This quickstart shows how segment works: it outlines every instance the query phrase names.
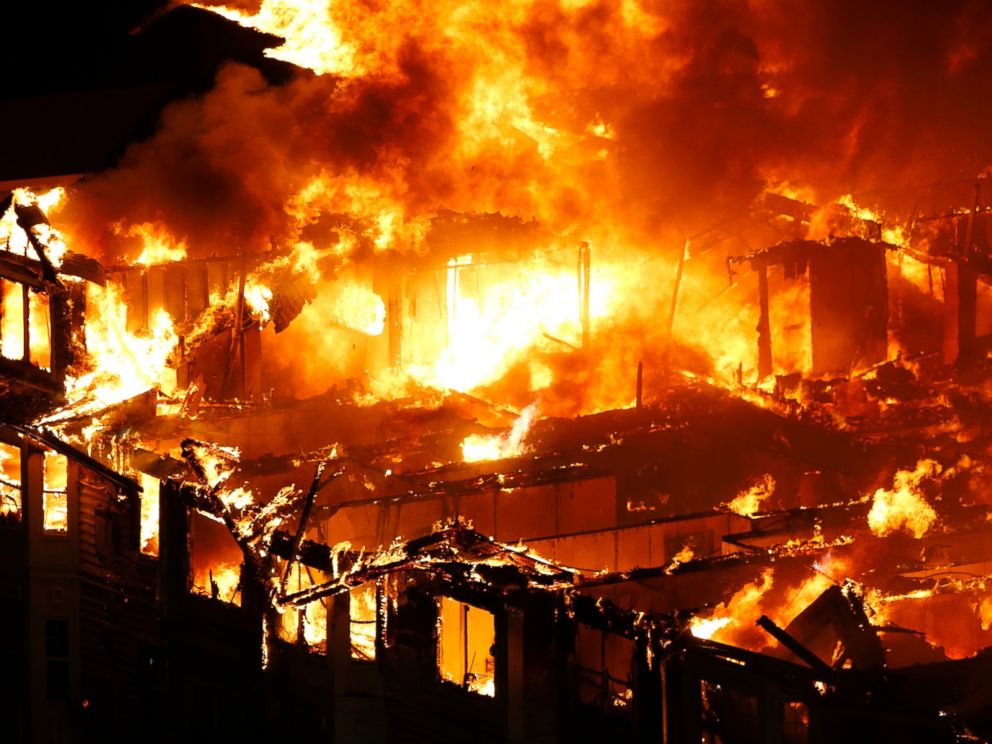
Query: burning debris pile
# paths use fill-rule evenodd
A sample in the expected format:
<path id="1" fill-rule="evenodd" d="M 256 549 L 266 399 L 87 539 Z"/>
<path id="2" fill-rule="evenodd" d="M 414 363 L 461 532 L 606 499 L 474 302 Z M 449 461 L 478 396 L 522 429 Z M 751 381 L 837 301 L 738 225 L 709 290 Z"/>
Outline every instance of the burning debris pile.
<path id="1" fill-rule="evenodd" d="M 992 431 L 992 204 L 982 103 L 947 121 L 938 106 L 910 133 L 899 116 L 876 122 L 882 103 L 911 114 L 921 103 L 858 62 L 862 30 L 844 22 L 845 62 L 833 66 L 835 12 L 797 24 L 794 10 L 708 4 L 664 10 L 636 2 L 354 8 L 266 0 L 234 6 L 185 4 L 156 18 L 210 18 L 264 43 L 289 72 L 277 82 L 245 63 L 222 66 L 213 89 L 165 108 L 157 132 L 127 148 L 116 168 L 56 186 L 10 188 L 0 205 L 0 527 L 24 538 L 37 565 L 66 584 L 32 591 L 80 606 L 77 622 L 31 605 L 48 637 L 48 694 L 94 716 L 112 708 L 106 682 L 151 647 L 170 657 L 150 690 L 198 676 L 268 696 L 259 715 L 279 731 L 308 696 L 326 701 L 337 739 L 368 720 L 371 740 L 467 740 L 479 717 L 499 718 L 497 741 L 591 730 L 610 740 L 827 741 L 856 726 L 871 734 L 992 737 L 988 683 L 982 682 L 992 645 L 992 501 L 988 498 Z M 935 24 L 945 31 L 914 57 L 895 41 L 870 37 L 926 78 L 920 83 L 954 104 L 992 64 L 987 12 L 964 1 L 940 19 L 899 18 L 896 38 L 915 38 Z M 238 660 L 234 679 L 186 651 L 211 644 Z M 934 145 L 949 130 L 970 142 L 979 123 L 983 138 L 970 157 Z M 131 645 L 111 662 L 92 649 L 119 629 Z M 930 674 L 949 683 L 928 697 L 916 686 Z M 323 713 L 299 729 L 327 732 Z"/>

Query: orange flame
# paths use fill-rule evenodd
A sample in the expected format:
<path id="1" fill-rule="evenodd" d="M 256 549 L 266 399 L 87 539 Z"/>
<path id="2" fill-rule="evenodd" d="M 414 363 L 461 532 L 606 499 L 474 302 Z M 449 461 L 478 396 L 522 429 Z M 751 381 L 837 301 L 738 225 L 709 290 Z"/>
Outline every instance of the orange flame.
<path id="1" fill-rule="evenodd" d="M 112 229 L 116 234 L 141 239 L 142 251 L 134 262 L 145 266 L 179 261 L 185 259 L 187 255 L 187 248 L 185 242 L 176 240 L 165 225 L 155 222 L 146 222 L 129 225 L 125 227 L 123 223 L 114 224 Z"/>
<path id="2" fill-rule="evenodd" d="M 758 512 L 762 503 L 774 493 L 776 485 L 775 479 L 769 474 L 765 474 L 758 482 L 748 489 L 740 493 L 727 504 L 727 508 L 731 511 L 742 516 L 752 516 Z"/>
<path id="3" fill-rule="evenodd" d="M 896 531 L 903 530 L 918 539 L 924 537 L 938 517 L 919 490 L 920 483 L 927 478 L 932 478 L 940 474 L 942 468 L 935 460 L 923 459 L 918 462 L 913 470 L 901 470 L 896 473 L 892 490 L 879 489 L 875 492 L 871 509 L 868 515 L 868 521 L 871 531 L 876 535 L 881 537 Z"/>
<path id="4" fill-rule="evenodd" d="M 103 288 L 92 284 L 87 286 L 86 338 L 87 358 L 81 365 L 65 377 L 67 407 L 40 422 L 50 423 L 98 411 L 121 402 L 158 386 L 166 369 L 166 361 L 178 341 L 171 319 L 164 310 L 157 311 L 151 320 L 151 327 L 147 332 L 133 333 L 127 330 L 126 306 L 116 285 L 110 284 Z"/>
<path id="5" fill-rule="evenodd" d="M 501 459 L 519 456 L 529 451 L 523 442 L 529 430 L 532 420 L 536 413 L 536 404 L 532 404 L 525 409 L 514 423 L 510 431 L 501 435 L 492 435 L 488 436 L 473 434 L 467 437 L 462 441 L 461 446 L 463 461 L 470 462 Z"/>

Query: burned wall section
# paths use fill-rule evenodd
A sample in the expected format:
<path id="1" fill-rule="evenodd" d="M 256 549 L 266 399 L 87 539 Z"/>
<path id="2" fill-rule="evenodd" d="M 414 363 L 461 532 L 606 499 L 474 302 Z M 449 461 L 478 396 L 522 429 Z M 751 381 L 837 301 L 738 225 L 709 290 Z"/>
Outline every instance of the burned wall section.
<path id="1" fill-rule="evenodd" d="M 855 238 L 834 241 L 810 253 L 810 299 L 812 334 L 812 371 L 813 375 L 846 374 L 860 367 L 866 367 L 885 360 L 887 355 L 888 299 L 884 245 Z"/>
<path id="2" fill-rule="evenodd" d="M 146 330 L 155 325 L 155 315 L 161 311 L 168 313 L 180 336 L 179 348 L 172 362 L 175 368 L 175 386 L 181 390 L 196 382 L 200 389 L 199 395 L 210 400 L 238 399 L 253 400 L 262 396 L 260 328 L 244 313 L 242 329 L 233 328 L 233 309 L 229 317 L 208 319 L 205 314 L 212 304 L 225 297 L 248 267 L 236 258 L 213 258 L 175 262 L 161 265 L 121 269 L 110 274 L 123 286 L 127 309 L 127 328 L 131 333 Z M 187 339 L 199 327 L 211 321 L 217 326 L 196 334 L 196 348 L 188 348 Z"/>

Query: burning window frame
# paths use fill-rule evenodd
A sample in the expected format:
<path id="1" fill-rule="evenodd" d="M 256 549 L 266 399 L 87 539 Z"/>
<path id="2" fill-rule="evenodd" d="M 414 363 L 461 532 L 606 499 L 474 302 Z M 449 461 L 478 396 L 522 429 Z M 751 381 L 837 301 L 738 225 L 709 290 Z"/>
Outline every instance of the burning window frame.
<path id="1" fill-rule="evenodd" d="M 579 701 L 585 705 L 591 706 L 609 714 L 624 713 L 629 710 L 634 690 L 632 667 L 636 654 L 636 648 L 633 640 L 581 622 L 576 622 L 572 664 Z M 580 639 L 583 635 L 592 640 L 598 634 L 598 659 L 594 666 L 586 666 L 580 657 L 582 649 Z M 627 659 L 627 676 L 625 680 L 614 675 L 611 663 L 617 658 L 608 652 L 621 652 L 621 659 L 628 649 L 631 653 Z M 612 638 L 614 644 L 620 642 L 621 648 L 606 648 Z M 584 689 L 592 689 L 596 692 L 587 698 L 583 694 Z"/>
<path id="2" fill-rule="evenodd" d="M 42 515 L 43 530 L 46 535 L 67 535 L 70 527 L 69 490 L 70 475 L 69 470 L 69 458 L 64 454 L 51 451 L 43 451 L 42 472 L 43 476 L 42 499 Z M 57 463 L 64 475 L 64 481 L 53 482 L 50 478 L 55 478 L 56 474 L 49 474 L 49 463 Z M 62 497 L 61 508 L 53 508 L 53 502 L 58 500 L 58 496 Z"/>
<path id="3" fill-rule="evenodd" d="M 349 656 L 352 661 L 372 663 L 376 661 L 379 644 L 379 620 L 382 592 L 379 583 L 368 582 L 352 588 L 348 593 L 349 649 Z M 367 613 L 371 608 L 371 619 L 364 613 L 361 618 L 355 617 L 359 612 Z"/>
<path id="4" fill-rule="evenodd" d="M 22 444 L 9 442 L 5 439 L 0 439 L 0 465 L 16 453 L 16 462 L 14 466 L 19 474 L 16 482 L 8 481 L 4 476 L 3 470 L 0 470 L 0 522 L 7 520 L 18 523 L 23 519 L 24 503 L 24 490 L 25 452 Z"/>
<path id="5" fill-rule="evenodd" d="M 437 598 L 437 644 L 436 664 L 438 679 L 441 684 L 451 685 L 480 696 L 494 698 L 496 693 L 498 668 L 496 661 L 498 642 L 496 627 L 496 613 L 472 603 L 464 601 L 441 593 Z M 473 671 L 476 664 L 476 655 L 468 656 L 472 646 L 473 625 L 470 619 L 473 610 L 480 614 L 483 623 L 492 624 L 492 639 L 487 656 L 482 660 L 484 672 Z M 454 641 L 460 641 L 461 655 L 456 668 L 462 671 L 463 680 L 460 684 L 451 672 L 446 671 L 446 639 L 452 638 L 448 634 L 455 635 Z M 445 622 L 445 618 L 450 617 L 445 608 L 449 608 L 458 614 L 458 628 L 453 628 Z"/>

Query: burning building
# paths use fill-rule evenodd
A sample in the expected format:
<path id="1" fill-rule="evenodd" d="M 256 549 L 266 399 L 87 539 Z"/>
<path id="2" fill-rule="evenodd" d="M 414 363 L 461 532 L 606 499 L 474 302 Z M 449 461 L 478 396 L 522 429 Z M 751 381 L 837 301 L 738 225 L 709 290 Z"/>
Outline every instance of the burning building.
<path id="1" fill-rule="evenodd" d="M 976 91 L 992 69 L 992 14 L 977 1 L 903 8 L 896 14 L 824 4 L 575 2 L 356 6 L 266 1 L 137 5 L 95 17 L 103 56 L 56 23 L 55 85 L 16 80 L 1 107 L 39 125 L 4 139 L 21 143 L 0 168 L 0 555 L 0 711 L 8 739 L 35 742 L 195 738 L 346 741 L 607 741 L 810 742 L 856 740 L 986 741 L 992 734 L 988 664 L 992 645 L 989 348 L 992 331 L 988 111 Z"/>

